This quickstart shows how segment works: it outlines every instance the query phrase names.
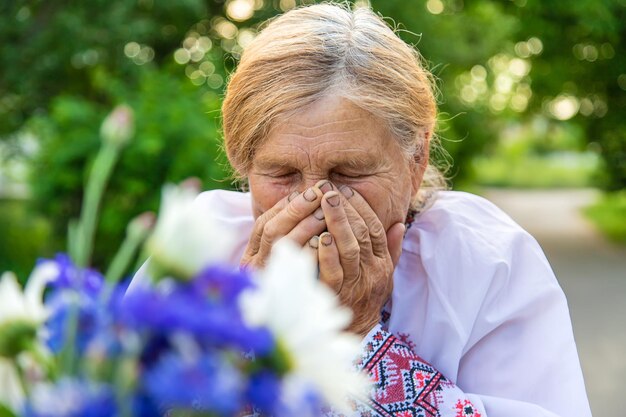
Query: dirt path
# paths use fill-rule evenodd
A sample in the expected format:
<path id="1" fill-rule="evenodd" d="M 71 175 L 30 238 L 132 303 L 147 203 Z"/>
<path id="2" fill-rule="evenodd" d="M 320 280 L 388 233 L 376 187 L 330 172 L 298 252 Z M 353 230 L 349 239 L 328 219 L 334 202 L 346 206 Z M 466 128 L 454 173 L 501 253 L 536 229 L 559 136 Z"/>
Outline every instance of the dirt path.
<path id="1" fill-rule="evenodd" d="M 595 417 L 626 417 L 626 248 L 610 244 L 598 234 L 580 213 L 580 209 L 594 201 L 598 193 L 593 190 L 560 190 L 538 191 L 488 189 L 482 194 L 499 206 L 528 231 L 535 236 L 545 251 L 568 298 L 574 329 L 592 411 Z"/>

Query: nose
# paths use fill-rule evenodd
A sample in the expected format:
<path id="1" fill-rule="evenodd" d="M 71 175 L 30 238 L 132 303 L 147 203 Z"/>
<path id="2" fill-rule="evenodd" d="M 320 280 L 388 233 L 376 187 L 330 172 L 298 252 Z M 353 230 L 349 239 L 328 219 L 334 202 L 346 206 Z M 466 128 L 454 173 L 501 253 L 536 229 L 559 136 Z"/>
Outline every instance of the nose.
<path id="1" fill-rule="evenodd" d="M 312 179 L 305 181 L 306 187 L 305 185 L 305 190 L 308 188 L 312 187 L 316 187 L 322 191 L 322 193 L 325 193 L 336 189 L 335 185 L 328 179 L 326 178 L 321 178 L 323 179 L 316 178 L 318 179 Z"/>

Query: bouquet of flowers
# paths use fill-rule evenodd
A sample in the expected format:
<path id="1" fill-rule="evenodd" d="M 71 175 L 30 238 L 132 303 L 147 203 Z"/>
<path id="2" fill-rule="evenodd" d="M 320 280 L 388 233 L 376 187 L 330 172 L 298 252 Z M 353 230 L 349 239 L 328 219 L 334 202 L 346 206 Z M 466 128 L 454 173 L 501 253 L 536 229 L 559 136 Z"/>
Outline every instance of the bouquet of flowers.
<path id="1" fill-rule="evenodd" d="M 366 388 L 365 377 L 352 370 L 351 363 L 359 351 L 359 339 L 342 331 L 351 320 L 351 312 L 339 306 L 333 293 L 317 281 L 314 262 L 288 241 L 277 244 L 266 269 L 254 273 L 220 261 L 232 240 L 212 217 L 193 204 L 197 191 L 188 184 L 165 186 L 159 217 L 143 214 L 130 223 L 125 241 L 104 274 L 89 267 L 101 196 L 121 150 L 132 137 L 132 110 L 121 105 L 104 122 L 101 129 L 103 142 L 87 184 L 80 219 L 69 226 L 68 253 L 38 261 L 23 290 L 12 273 L 6 271 L 0 279 L 0 416 L 59 417 L 164 416 L 318 415 L 331 409 L 341 412 L 352 392 L 357 395 Z M 129 289 L 121 276 L 142 246 L 150 259 L 140 273 L 139 284 Z"/>

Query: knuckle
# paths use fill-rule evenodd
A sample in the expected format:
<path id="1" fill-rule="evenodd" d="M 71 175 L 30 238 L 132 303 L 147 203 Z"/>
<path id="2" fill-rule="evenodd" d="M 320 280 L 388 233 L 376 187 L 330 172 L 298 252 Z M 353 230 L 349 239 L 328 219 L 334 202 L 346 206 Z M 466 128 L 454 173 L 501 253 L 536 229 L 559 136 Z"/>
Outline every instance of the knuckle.
<path id="1" fill-rule="evenodd" d="M 268 239 L 271 243 L 277 236 L 276 237 L 277 230 L 276 223 L 272 221 L 266 223 L 263 227 L 262 234 L 262 241 L 267 241 Z"/>
<path id="2" fill-rule="evenodd" d="M 270 218 L 267 213 L 265 213 L 259 217 L 256 221 L 253 228 L 253 235 L 257 235 L 257 236 L 262 234 L 266 225 Z"/>
<path id="3" fill-rule="evenodd" d="M 386 234 L 382 225 L 380 222 L 374 222 L 371 226 L 369 232 L 373 240 L 379 240 L 377 241 L 386 240 Z"/>
<path id="4" fill-rule="evenodd" d="M 290 204 L 285 208 L 284 212 L 285 216 L 292 220 L 297 220 L 301 218 L 302 217 L 301 212 L 301 211 L 297 206 L 293 204 Z"/>
<path id="5" fill-rule="evenodd" d="M 275 239 L 274 237 L 275 236 L 270 233 L 264 233 L 261 237 L 259 250 L 259 254 L 268 253 L 270 252 L 271 248 L 274 243 Z"/>
<path id="6" fill-rule="evenodd" d="M 353 232 L 358 242 L 365 242 L 369 240 L 370 236 L 370 234 L 366 227 L 360 225 L 356 226 L 355 225 Z"/>
<path id="7" fill-rule="evenodd" d="M 360 256 L 359 249 L 359 245 L 357 244 L 350 244 L 347 248 L 345 252 L 342 257 L 345 261 L 349 263 L 353 263 L 358 262 Z"/>

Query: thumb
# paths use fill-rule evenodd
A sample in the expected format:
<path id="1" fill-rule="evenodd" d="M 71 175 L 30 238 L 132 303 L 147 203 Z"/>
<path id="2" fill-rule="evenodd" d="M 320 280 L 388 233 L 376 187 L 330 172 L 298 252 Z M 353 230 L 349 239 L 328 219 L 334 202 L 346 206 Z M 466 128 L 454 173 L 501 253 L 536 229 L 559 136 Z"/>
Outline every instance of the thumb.
<path id="1" fill-rule="evenodd" d="M 399 260 L 402 250 L 402 244 L 406 227 L 403 223 L 396 223 L 389 228 L 386 234 L 387 238 L 387 244 L 394 268 L 397 264 Z"/>

